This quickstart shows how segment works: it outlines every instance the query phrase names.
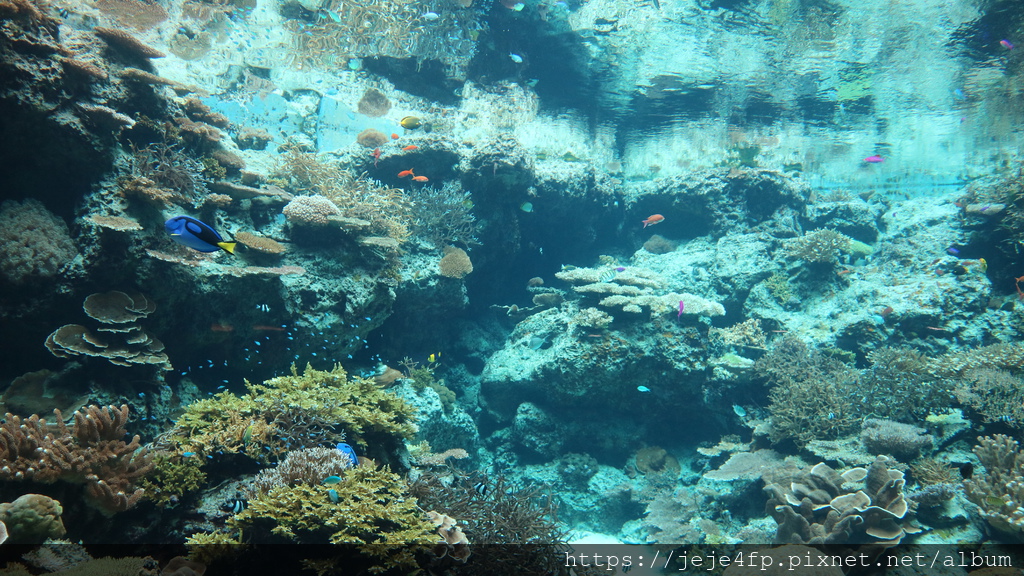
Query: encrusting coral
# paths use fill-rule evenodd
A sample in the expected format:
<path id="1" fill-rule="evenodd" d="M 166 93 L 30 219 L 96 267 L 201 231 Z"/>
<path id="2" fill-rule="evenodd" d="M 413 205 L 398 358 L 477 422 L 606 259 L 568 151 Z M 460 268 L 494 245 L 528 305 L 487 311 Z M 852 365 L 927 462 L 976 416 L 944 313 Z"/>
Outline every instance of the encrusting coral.
<path id="1" fill-rule="evenodd" d="M 0 504 L 0 521 L 6 528 L 12 543 L 40 543 L 50 538 L 58 538 L 64 535 L 66 531 L 61 518 L 63 509 L 59 502 L 47 496 L 39 494 L 24 494 L 12 502 Z"/>
<path id="2" fill-rule="evenodd" d="M 188 405 L 169 435 L 181 451 L 205 455 L 217 452 L 243 453 L 258 461 L 267 462 L 283 458 L 289 450 L 307 446 L 332 445 L 345 439 L 345 432 L 356 442 L 365 445 L 371 437 L 375 444 L 395 443 L 414 434 L 416 429 L 413 423 L 414 409 L 394 394 L 386 391 L 372 379 L 350 378 L 339 365 L 331 371 L 319 371 L 307 366 L 301 376 L 293 366 L 291 375 L 271 379 L 261 384 L 245 382 L 249 392 L 241 397 L 227 391 Z"/>
<path id="3" fill-rule="evenodd" d="M 137 435 L 129 442 L 124 441 L 129 412 L 128 406 L 102 408 L 92 405 L 73 414 L 74 425 L 68 428 L 60 411 L 55 409 L 53 424 L 35 415 L 23 419 L 8 413 L 0 429 L 0 480 L 30 480 L 42 483 L 61 481 L 86 484 L 87 502 L 107 515 L 132 508 L 145 492 L 136 485 L 153 467 L 150 456 Z"/>

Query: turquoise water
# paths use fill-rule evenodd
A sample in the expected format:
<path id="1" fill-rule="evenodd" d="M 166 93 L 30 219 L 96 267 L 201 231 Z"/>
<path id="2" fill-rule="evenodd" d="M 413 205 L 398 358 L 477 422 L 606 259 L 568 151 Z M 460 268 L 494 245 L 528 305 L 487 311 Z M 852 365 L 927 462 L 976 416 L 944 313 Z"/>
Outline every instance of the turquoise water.
<path id="1" fill-rule="evenodd" d="M 13 542 L 35 545 L 52 536 L 89 544 L 194 544 L 193 559 L 213 567 L 239 559 L 200 544 L 431 544 L 406 556 L 347 550 L 363 569 L 499 571 L 473 549 L 486 544 L 611 543 L 660 547 L 843 543 L 855 550 L 898 545 L 1019 542 L 1021 533 L 1019 437 L 1024 416 L 1021 333 L 1024 197 L 1020 163 L 1024 8 L 1019 2 L 629 1 L 99 0 L 93 3 L 20 0 L 0 5 L 1 155 L 0 260 L 3 432 L 0 436 L 0 499 L 49 509 L 49 521 L 32 531 L 1 510 Z M 557 573 L 551 550 L 529 557 L 541 573 Z"/>

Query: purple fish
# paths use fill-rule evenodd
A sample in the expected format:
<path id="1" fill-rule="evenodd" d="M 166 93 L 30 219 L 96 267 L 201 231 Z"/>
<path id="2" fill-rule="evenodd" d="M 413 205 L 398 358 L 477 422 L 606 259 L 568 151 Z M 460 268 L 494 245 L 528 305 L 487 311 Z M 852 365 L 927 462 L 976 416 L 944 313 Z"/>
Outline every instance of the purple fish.
<path id="1" fill-rule="evenodd" d="M 951 247 L 947 249 L 948 253 L 955 256 L 959 254 L 959 250 L 953 247 Z"/>
<path id="2" fill-rule="evenodd" d="M 626 268 L 624 267 L 618 267 L 614 269 L 616 270 L 614 271 L 618 272 L 622 272 L 626 270 Z"/>
<path id="3" fill-rule="evenodd" d="M 684 310 L 684 302 L 680 299 L 678 310 L 677 319 L 680 318 Z"/>

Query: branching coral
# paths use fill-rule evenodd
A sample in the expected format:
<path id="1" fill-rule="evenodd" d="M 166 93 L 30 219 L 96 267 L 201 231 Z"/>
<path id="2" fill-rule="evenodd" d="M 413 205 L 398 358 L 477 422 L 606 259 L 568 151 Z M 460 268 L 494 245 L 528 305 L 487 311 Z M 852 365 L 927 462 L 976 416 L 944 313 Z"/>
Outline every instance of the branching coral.
<path id="1" fill-rule="evenodd" d="M 260 472 L 253 481 L 250 493 L 251 498 L 259 497 L 278 487 L 295 486 L 302 484 L 313 486 L 321 484 L 328 477 L 341 475 L 346 470 L 356 465 L 347 452 L 331 447 L 314 447 L 291 451 L 277 466 Z"/>
<path id="2" fill-rule="evenodd" d="M 143 490 L 137 486 L 141 478 L 153 469 L 151 458 L 136 435 L 130 443 L 123 440 L 129 412 L 127 406 L 102 408 L 93 405 L 74 413 L 74 423 L 71 429 L 67 427 L 59 410 L 54 411 L 54 422 L 50 423 L 36 415 L 23 419 L 8 413 L 0 430 L 0 478 L 7 480 L 30 480 L 43 483 L 51 483 L 61 480 L 74 483 L 85 483 L 89 503 L 106 514 L 126 510 L 134 506 L 143 495 Z"/>
<path id="3" fill-rule="evenodd" d="M 1002 422 L 1019 429 L 1024 425 L 1024 381 L 1007 371 L 990 368 L 977 368 L 968 370 L 955 386 L 954 393 L 958 401 L 979 413 L 986 422 Z"/>
<path id="4" fill-rule="evenodd" d="M 412 408 L 397 396 L 384 390 L 371 379 L 349 378 L 340 366 L 330 371 L 317 371 L 308 366 L 300 376 L 293 366 L 291 375 L 272 379 L 260 384 L 246 383 L 249 392 L 241 397 L 227 392 L 188 405 L 170 435 L 182 451 L 209 454 L 219 451 L 234 453 L 242 452 L 259 461 L 269 461 L 281 458 L 291 449 L 306 445 L 331 444 L 344 440 L 346 431 L 356 442 L 365 444 L 370 436 L 378 443 L 396 442 L 401 438 L 410 438 L 415 432 Z"/>
<path id="5" fill-rule="evenodd" d="M 456 245 L 466 248 L 479 244 L 476 234 L 476 224 L 469 192 L 463 190 L 458 182 L 447 182 L 440 188 L 432 186 L 419 187 L 410 192 L 410 196 L 416 207 L 415 214 L 415 229 L 418 234 L 431 240 L 435 246 Z"/>
<path id="6" fill-rule="evenodd" d="M 974 448 L 974 452 L 985 467 L 983 475 L 976 474 L 973 478 L 964 481 L 965 494 L 970 501 L 978 506 L 982 517 L 993 527 L 1018 539 L 1024 539 L 1024 510 L 1019 503 L 1024 502 L 1024 454 L 1020 451 L 1018 442 L 1007 436 L 997 435 L 979 438 L 979 445 Z"/>

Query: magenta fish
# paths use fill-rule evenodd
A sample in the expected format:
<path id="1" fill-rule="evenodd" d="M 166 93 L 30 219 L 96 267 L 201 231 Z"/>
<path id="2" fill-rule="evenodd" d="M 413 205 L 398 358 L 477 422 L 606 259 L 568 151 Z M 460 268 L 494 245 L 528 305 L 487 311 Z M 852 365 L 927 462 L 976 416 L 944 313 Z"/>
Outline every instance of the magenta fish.
<path id="1" fill-rule="evenodd" d="M 871 163 L 879 163 L 884 162 L 884 158 L 879 155 L 873 155 L 863 159 L 864 162 Z"/>
<path id="2" fill-rule="evenodd" d="M 681 299 L 679 302 L 678 310 L 677 319 L 680 318 L 684 310 L 684 303 Z"/>

